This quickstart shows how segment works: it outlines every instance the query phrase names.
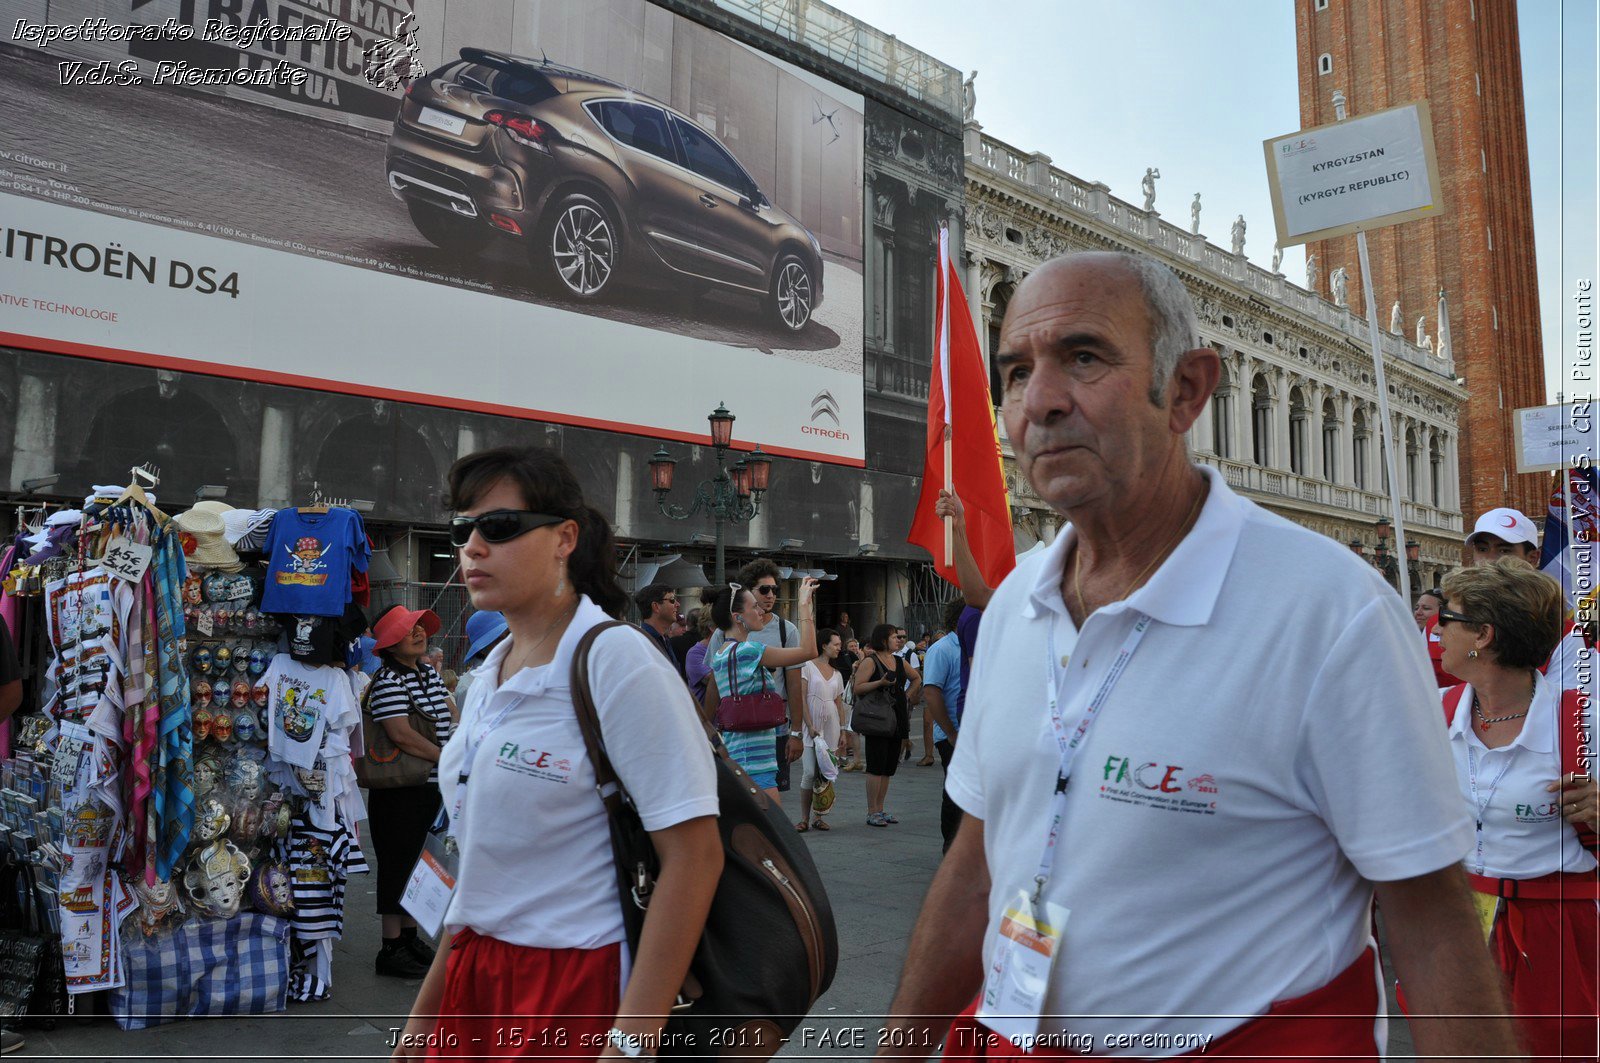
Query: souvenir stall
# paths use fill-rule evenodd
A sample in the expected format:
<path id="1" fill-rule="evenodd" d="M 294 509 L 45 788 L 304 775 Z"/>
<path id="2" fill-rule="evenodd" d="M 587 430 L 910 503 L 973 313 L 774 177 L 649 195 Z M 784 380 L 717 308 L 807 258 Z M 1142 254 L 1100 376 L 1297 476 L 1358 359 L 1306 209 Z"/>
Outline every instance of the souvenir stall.
<path id="1" fill-rule="evenodd" d="M 331 941 L 341 934 L 346 876 L 367 870 L 353 827 L 365 816 L 349 755 L 360 708 L 348 666 L 352 644 L 367 626 L 359 605 L 370 548 L 358 513 L 339 507 L 245 511 L 206 501 L 171 519 L 156 506 L 154 473 L 136 469 L 130 486 L 97 488 L 80 509 L 32 515 L 0 558 L 1 606 L 29 677 L 0 780 L 0 850 L 28 867 L 61 955 L 68 998 L 109 989 L 108 1010 L 128 1029 L 182 1017 L 282 1010 L 288 1000 L 324 999 L 332 988 Z"/>

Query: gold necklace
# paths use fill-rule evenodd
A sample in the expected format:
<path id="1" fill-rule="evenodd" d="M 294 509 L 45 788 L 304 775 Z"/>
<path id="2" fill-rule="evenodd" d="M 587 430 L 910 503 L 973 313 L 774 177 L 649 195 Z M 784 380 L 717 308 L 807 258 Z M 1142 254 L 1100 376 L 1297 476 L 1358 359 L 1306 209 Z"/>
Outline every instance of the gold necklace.
<path id="1" fill-rule="evenodd" d="M 528 660 L 533 657 L 558 627 L 569 621 L 575 613 L 578 604 L 575 600 L 572 606 L 562 616 L 558 616 L 546 629 L 537 641 L 527 650 L 521 654 L 521 663 L 508 674 L 514 674 L 522 668 L 527 666 Z"/>
<path id="2" fill-rule="evenodd" d="M 1121 594 L 1112 600 L 1119 600 L 1127 597 L 1177 543 L 1188 529 L 1189 523 L 1195 515 L 1206 493 L 1203 489 L 1197 496 L 1188 513 L 1174 535 L 1157 555 L 1138 573 Z M 1081 587 L 1081 548 L 1074 553 L 1073 568 L 1074 590 L 1080 606 L 1080 610 L 1086 619 L 1089 613 Z"/>

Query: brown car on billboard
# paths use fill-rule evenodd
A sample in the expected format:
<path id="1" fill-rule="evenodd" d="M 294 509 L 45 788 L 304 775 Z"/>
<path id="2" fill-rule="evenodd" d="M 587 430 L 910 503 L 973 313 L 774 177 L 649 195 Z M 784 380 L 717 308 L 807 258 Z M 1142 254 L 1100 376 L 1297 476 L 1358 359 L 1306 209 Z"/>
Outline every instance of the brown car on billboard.
<path id="1" fill-rule="evenodd" d="M 412 83 L 404 96 L 387 149 L 388 187 L 406 205 L 416 229 L 434 245 L 460 254 L 480 251 L 497 232 L 524 240 L 533 267 L 570 297 L 590 301 L 613 292 L 619 277 L 646 282 L 672 278 L 759 295 L 777 327 L 794 334 L 803 330 L 823 296 L 823 262 L 817 238 L 797 220 L 772 202 L 718 139 L 667 105 L 599 76 L 541 61 L 463 47 L 460 57 Z"/>

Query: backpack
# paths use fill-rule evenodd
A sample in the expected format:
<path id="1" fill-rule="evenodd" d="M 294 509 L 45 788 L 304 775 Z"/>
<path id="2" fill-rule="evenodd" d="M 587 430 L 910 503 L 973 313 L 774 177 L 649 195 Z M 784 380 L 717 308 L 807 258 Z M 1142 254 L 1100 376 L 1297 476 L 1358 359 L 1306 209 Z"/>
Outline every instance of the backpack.
<path id="1" fill-rule="evenodd" d="M 1583 710 L 1586 706 L 1581 691 L 1564 690 L 1560 700 L 1560 712 L 1565 725 L 1559 728 L 1559 754 L 1562 774 L 1589 775 L 1593 768 L 1593 744 L 1587 741 L 1583 729 Z M 1446 692 L 1442 701 L 1447 726 L 1452 725 L 1465 693 L 1467 684 L 1458 684 Z M 1600 851 L 1600 838 L 1589 826 L 1574 824 L 1580 845 L 1591 852 Z"/>
<path id="2" fill-rule="evenodd" d="M 718 828 L 726 861 L 685 981 L 665 1026 L 660 1055 L 767 1057 L 776 1053 L 832 982 L 838 958 L 837 936 L 830 905 L 819 874 L 805 846 L 785 815 L 731 758 L 716 731 L 701 721 L 714 752 L 719 807 Z M 571 687 L 576 713 L 608 817 L 621 907 L 630 947 L 635 955 L 659 863 L 630 797 L 606 755 L 600 724 L 589 682 L 588 659 L 595 638 L 606 629 L 628 626 L 612 621 L 592 628 L 579 642 L 572 662 Z"/>

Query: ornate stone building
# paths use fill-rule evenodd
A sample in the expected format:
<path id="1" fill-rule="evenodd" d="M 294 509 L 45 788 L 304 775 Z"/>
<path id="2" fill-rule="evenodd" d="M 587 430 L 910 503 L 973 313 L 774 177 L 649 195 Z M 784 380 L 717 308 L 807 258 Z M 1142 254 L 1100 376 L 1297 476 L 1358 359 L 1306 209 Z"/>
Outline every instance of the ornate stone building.
<path id="1" fill-rule="evenodd" d="M 1199 312 L 1201 339 L 1220 353 L 1225 371 L 1214 398 L 1189 435 L 1190 448 L 1198 461 L 1219 468 L 1233 487 L 1275 512 L 1349 545 L 1359 541 L 1362 554 L 1393 571 L 1392 536 L 1380 522 L 1389 512 L 1372 360 L 1364 321 L 1284 278 L 1161 218 L 1159 213 L 1115 199 L 1104 184 L 1087 182 L 1052 166 L 1049 156 L 1022 151 L 983 134 L 978 122 L 966 123 L 966 289 L 991 359 L 1009 298 L 1027 272 L 1050 257 L 1079 250 L 1135 250 L 1152 255 L 1173 269 L 1189 288 Z M 1459 564 L 1463 531 L 1459 488 L 1458 417 L 1467 391 L 1457 384 L 1452 362 L 1384 330 L 1382 338 L 1407 539 L 1419 546 L 1414 587 L 1431 587 L 1443 572 Z M 1019 541 L 1053 538 L 1058 519 L 1017 475 L 1005 443 Z"/>

